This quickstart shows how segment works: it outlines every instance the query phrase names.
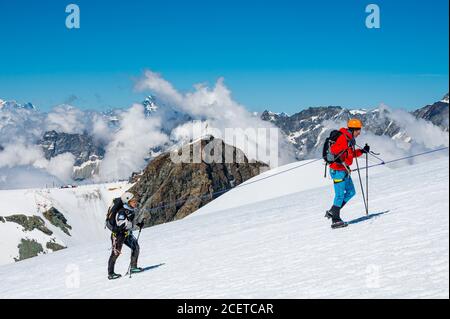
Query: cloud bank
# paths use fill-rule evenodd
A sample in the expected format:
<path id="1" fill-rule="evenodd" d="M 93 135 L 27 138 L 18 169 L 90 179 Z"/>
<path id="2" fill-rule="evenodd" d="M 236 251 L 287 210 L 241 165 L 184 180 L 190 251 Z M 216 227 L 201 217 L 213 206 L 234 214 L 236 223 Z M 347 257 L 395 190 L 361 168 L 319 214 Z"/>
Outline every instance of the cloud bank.
<path id="1" fill-rule="evenodd" d="M 98 181 L 108 181 L 128 178 L 132 172 L 143 168 L 149 155 L 150 148 L 169 142 L 168 136 L 161 132 L 161 120 L 156 117 L 145 117 L 143 105 L 136 104 L 120 115 L 121 118 L 119 130 L 114 134 L 112 139 L 107 146 L 105 156 L 100 165 L 99 172 Z"/>
<path id="2" fill-rule="evenodd" d="M 231 91 L 225 86 L 223 78 L 219 78 L 212 88 L 202 84 L 194 85 L 194 90 L 186 93 L 181 93 L 159 74 L 148 69 L 137 83 L 135 88 L 139 91 L 148 91 L 160 98 L 164 103 L 188 115 L 195 120 L 203 122 L 204 129 L 196 135 L 192 127 L 194 123 L 187 123 L 172 130 L 172 138 L 178 139 L 184 136 L 195 140 L 206 134 L 224 138 L 225 142 L 243 150 L 250 159 L 263 161 L 267 158 L 259 158 L 258 154 L 264 153 L 269 154 L 276 154 L 276 160 L 269 163 L 273 167 L 295 161 L 294 148 L 279 134 L 270 134 L 269 129 L 278 130 L 273 124 L 262 120 L 232 98 Z M 245 134 L 244 138 L 232 139 L 225 133 L 229 129 L 234 129 L 254 131 L 256 129 L 262 129 L 267 131 L 267 135 L 257 134 Z M 258 151 L 258 147 L 264 147 L 263 151 Z"/>
<path id="3" fill-rule="evenodd" d="M 105 113 L 93 111 L 82 110 L 66 104 L 57 106 L 47 113 L 21 108 L 13 110 L 0 107 L 0 188 L 7 188 L 12 185 L 31 186 L 35 187 L 41 179 L 40 187 L 53 183 L 70 183 L 74 160 L 73 155 L 65 153 L 47 161 L 38 142 L 46 131 L 52 130 L 72 134 L 81 134 L 85 132 L 93 136 L 94 140 L 104 146 L 105 154 L 99 166 L 99 174 L 95 177 L 94 182 L 102 182 L 128 178 L 135 171 L 145 168 L 151 149 L 157 147 L 168 149 L 210 134 L 224 139 L 226 143 L 234 145 L 244 151 L 250 159 L 257 159 L 267 162 L 266 158 L 258 158 L 262 148 L 266 154 L 276 153 L 278 160 L 269 162 L 273 167 L 295 161 L 295 149 L 284 137 L 281 132 L 273 135 L 254 135 L 245 130 L 259 128 L 268 130 L 276 128 L 273 124 L 261 120 L 258 115 L 252 113 L 234 99 L 223 78 L 219 78 L 212 86 L 201 84 L 194 85 L 188 92 L 181 92 L 159 74 L 147 69 L 135 85 L 137 91 L 149 93 L 157 98 L 160 109 L 148 115 L 143 106 L 139 104 Z M 411 141 L 405 142 L 400 135 L 393 139 L 386 136 L 379 136 L 366 131 L 358 139 L 359 144 L 369 143 L 374 151 L 380 152 L 383 159 L 389 160 L 449 145 L 449 135 L 438 127 L 429 122 L 416 118 L 408 112 L 381 105 L 379 109 L 381 116 L 380 120 L 395 121 L 403 133 L 411 137 Z M 226 134 L 227 129 L 242 129 L 241 138 L 235 139 Z M 437 156 L 448 155 L 448 151 L 410 160 L 408 163 L 431 159 Z M 345 125 L 345 123 L 327 122 L 323 123 L 327 128 L 334 129 Z M 27 185 L 25 176 L 29 177 L 30 183 Z"/>

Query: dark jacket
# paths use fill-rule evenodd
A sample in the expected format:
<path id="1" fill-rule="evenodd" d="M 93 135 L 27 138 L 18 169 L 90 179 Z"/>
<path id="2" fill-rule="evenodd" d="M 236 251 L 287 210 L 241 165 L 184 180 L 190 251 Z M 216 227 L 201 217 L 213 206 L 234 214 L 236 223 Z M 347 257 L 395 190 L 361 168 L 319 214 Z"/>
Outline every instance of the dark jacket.
<path id="1" fill-rule="evenodd" d="M 133 227 L 133 222 L 135 218 L 136 214 L 135 210 L 130 207 L 126 205 L 125 205 L 117 212 L 116 217 L 116 232 L 122 232 L 131 231 Z"/>

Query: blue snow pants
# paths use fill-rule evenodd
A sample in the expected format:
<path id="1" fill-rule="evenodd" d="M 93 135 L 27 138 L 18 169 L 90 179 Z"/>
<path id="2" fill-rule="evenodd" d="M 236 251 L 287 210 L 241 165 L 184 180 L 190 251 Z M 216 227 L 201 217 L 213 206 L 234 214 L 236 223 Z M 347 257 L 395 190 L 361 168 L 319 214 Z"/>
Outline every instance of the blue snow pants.
<path id="1" fill-rule="evenodd" d="M 330 175 L 333 180 L 334 186 L 335 196 L 333 205 L 338 207 L 342 207 L 344 201 L 346 204 L 356 193 L 354 185 L 352 179 L 346 171 L 342 171 L 330 169 Z"/>

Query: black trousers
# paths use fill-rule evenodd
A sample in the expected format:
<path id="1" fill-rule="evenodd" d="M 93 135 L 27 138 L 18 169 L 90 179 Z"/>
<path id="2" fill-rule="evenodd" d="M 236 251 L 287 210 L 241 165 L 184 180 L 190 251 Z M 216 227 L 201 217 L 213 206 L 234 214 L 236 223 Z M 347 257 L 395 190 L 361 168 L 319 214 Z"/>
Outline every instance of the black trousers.
<path id="1" fill-rule="evenodd" d="M 131 267 L 137 267 L 137 263 L 139 255 L 139 249 L 140 251 L 139 245 L 136 238 L 130 233 L 124 233 L 122 232 L 117 234 L 113 233 L 111 234 L 112 252 L 108 262 L 108 274 L 114 273 L 114 267 L 117 259 L 121 253 L 122 248 L 124 244 L 132 250 L 131 259 Z"/>

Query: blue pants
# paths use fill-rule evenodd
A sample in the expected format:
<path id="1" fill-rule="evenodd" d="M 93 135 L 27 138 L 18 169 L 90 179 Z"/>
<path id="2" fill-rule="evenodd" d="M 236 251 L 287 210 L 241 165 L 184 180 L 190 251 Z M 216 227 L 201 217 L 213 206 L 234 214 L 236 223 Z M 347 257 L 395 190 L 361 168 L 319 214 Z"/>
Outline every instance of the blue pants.
<path id="1" fill-rule="evenodd" d="M 352 179 L 346 171 L 339 171 L 330 169 L 330 175 L 333 180 L 334 186 L 335 196 L 333 205 L 338 207 L 342 207 L 344 201 L 346 204 L 356 193 L 354 185 Z"/>

